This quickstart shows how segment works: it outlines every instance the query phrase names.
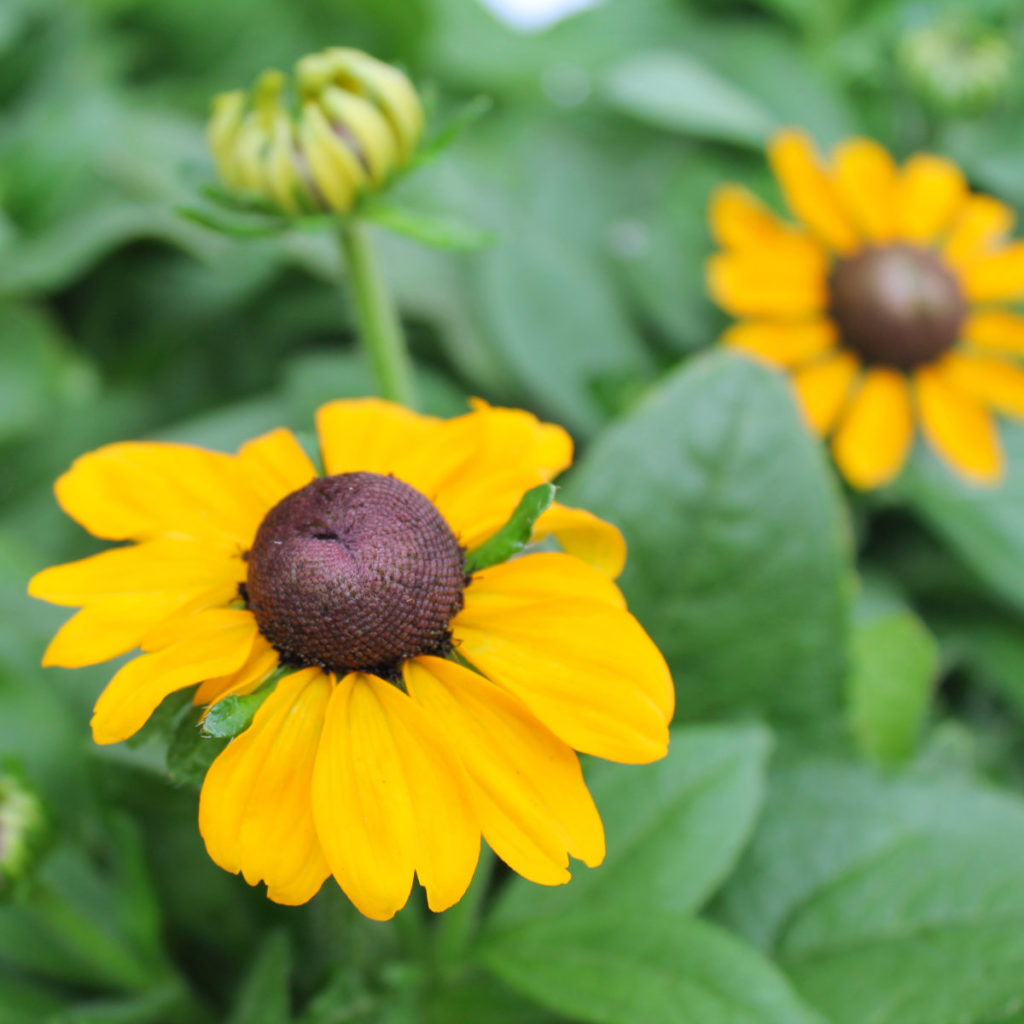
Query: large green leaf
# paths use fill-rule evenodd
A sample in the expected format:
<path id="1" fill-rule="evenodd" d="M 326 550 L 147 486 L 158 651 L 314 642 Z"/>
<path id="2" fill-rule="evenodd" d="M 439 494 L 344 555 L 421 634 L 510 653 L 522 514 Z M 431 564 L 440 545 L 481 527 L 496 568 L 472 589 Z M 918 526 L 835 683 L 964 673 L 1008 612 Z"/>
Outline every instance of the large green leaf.
<path id="1" fill-rule="evenodd" d="M 1024 426 L 1005 422 L 1002 429 L 1007 464 L 1004 483 L 995 487 L 976 487 L 962 480 L 922 446 L 898 485 L 897 494 L 911 503 L 917 512 L 952 545 L 963 560 L 1005 599 L 1024 610 L 1024 574 L 1020 568 L 1024 561 L 1024 518 L 1020 514 L 1024 496 Z"/>
<path id="2" fill-rule="evenodd" d="M 599 1024 L 636 1024 L 641 1021 L 662 1024 L 809 1024 L 816 1019 L 801 1003 L 782 976 L 755 951 L 717 927 L 695 919 L 654 911 L 612 911 L 596 904 L 510 930 L 485 941 L 479 953 L 485 966 L 509 985 L 571 1019 Z"/>
<path id="3" fill-rule="evenodd" d="M 604 865 L 594 870 L 579 869 L 570 885 L 547 889 L 521 880 L 511 883 L 489 922 L 491 929 L 503 929 L 529 918 L 557 915 L 577 905 L 619 906 L 637 913 L 655 909 L 688 912 L 698 908 L 730 872 L 751 832 L 761 804 L 765 763 L 770 746 L 766 730 L 753 725 L 680 728 L 674 730 L 668 756 L 663 761 L 639 768 L 599 763 L 587 779 L 606 828 L 608 851 Z"/>
<path id="4" fill-rule="evenodd" d="M 846 520 L 820 447 L 803 426 L 782 377 L 746 360 L 720 354 L 696 360 L 672 374 L 630 415 L 608 430 L 588 452 L 566 490 L 566 503 L 586 507 L 617 524 L 626 535 L 631 555 L 621 582 L 635 613 L 650 631 L 674 668 L 680 713 L 688 716 L 757 710 L 791 718 L 805 718 L 838 708 L 843 673 L 849 548 Z"/>
<path id="5" fill-rule="evenodd" d="M 809 759 L 780 773 L 772 786 L 761 829 L 718 904 L 726 921 L 774 954 L 805 996 L 837 1024 L 956 1024 L 999 1016 L 1024 999 L 1024 879 L 1019 856 L 1024 844 L 1024 802 L 961 778 L 914 778 L 887 781 L 860 766 Z"/>

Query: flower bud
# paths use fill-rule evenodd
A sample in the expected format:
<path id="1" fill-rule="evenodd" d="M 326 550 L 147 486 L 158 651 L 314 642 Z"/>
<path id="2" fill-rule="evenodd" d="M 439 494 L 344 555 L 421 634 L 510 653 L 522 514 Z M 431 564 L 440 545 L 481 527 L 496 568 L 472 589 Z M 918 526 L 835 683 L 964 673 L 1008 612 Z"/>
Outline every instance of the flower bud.
<path id="1" fill-rule="evenodd" d="M 40 854 L 47 831 L 47 818 L 40 800 L 17 775 L 7 772 L 0 774 L 0 900 L 9 895 L 16 884 L 28 876 Z"/>
<path id="2" fill-rule="evenodd" d="M 349 212 L 362 191 L 379 188 L 412 158 L 423 131 L 424 111 L 413 85 L 401 71 L 355 49 L 333 48 L 302 58 L 295 67 L 294 96 L 289 97 L 287 76 L 277 70 L 264 71 L 249 94 L 239 90 L 216 96 L 208 129 L 208 140 L 222 180 L 231 189 L 257 196 L 290 215 L 319 211 Z"/>
<path id="3" fill-rule="evenodd" d="M 964 18 L 951 17 L 912 32 L 905 37 L 900 49 L 900 60 L 905 73 L 921 98 L 943 113 L 960 114 L 980 109 L 997 100 L 1010 81 L 1013 55 L 1011 47 L 1006 38 L 997 31 Z"/>

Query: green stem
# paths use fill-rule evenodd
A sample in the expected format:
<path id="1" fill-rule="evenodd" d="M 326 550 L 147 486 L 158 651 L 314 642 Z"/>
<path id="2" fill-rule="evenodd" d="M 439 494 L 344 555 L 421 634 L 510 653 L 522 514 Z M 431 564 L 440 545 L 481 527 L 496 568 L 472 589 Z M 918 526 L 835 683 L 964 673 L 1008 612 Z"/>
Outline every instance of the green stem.
<path id="1" fill-rule="evenodd" d="M 411 365 L 400 321 L 375 259 L 366 227 L 355 218 L 349 218 L 341 222 L 338 234 L 347 269 L 350 290 L 362 343 L 371 361 L 379 386 L 381 396 L 409 407 L 415 407 L 415 397 Z"/>
<path id="2" fill-rule="evenodd" d="M 469 889 L 460 901 L 442 915 L 438 923 L 434 952 L 437 965 L 441 972 L 456 971 L 463 965 L 480 925 L 481 914 L 493 873 L 495 858 L 489 847 L 485 843 L 482 847 L 478 867 Z"/>

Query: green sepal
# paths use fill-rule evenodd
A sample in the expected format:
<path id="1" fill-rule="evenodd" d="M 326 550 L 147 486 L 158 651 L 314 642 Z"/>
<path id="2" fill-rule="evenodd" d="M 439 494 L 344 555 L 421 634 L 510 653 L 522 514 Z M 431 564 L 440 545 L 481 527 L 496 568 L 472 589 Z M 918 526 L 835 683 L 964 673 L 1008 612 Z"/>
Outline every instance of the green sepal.
<path id="1" fill-rule="evenodd" d="M 505 561 L 522 550 L 529 542 L 537 519 L 552 504 L 557 489 L 554 484 L 544 483 L 526 492 L 507 522 L 498 532 L 466 556 L 465 565 L 466 572 L 470 574 Z"/>
<path id="2" fill-rule="evenodd" d="M 197 789 L 201 786 L 208 769 L 225 746 L 226 742 L 205 737 L 200 727 L 201 708 L 190 705 L 183 710 L 167 748 L 166 765 L 169 777 L 175 783 Z"/>
<path id="3" fill-rule="evenodd" d="M 286 218 L 279 215 L 270 217 L 261 211 L 254 211 L 250 219 L 240 219 L 241 214 L 232 219 L 220 214 L 196 207 L 178 206 L 175 211 L 183 218 L 210 230 L 233 237 L 258 238 L 276 236 L 289 229 L 292 223 Z"/>
<path id="4" fill-rule="evenodd" d="M 269 697 L 279 680 L 293 670 L 289 668 L 280 668 L 272 674 L 262 686 L 252 694 L 228 696 L 213 705 L 201 723 L 200 729 L 204 737 L 218 739 L 231 739 L 243 732 L 250 726 L 256 713 L 264 701 Z"/>
<path id="5" fill-rule="evenodd" d="M 403 170 L 403 175 L 411 172 L 433 161 L 452 145 L 464 132 L 490 111 L 493 106 L 493 101 L 489 96 L 478 95 L 459 108 L 430 138 L 423 142 L 409 164 Z"/>
<path id="6" fill-rule="evenodd" d="M 451 217 L 424 212 L 402 205 L 375 200 L 366 203 L 358 212 L 360 217 L 388 230 L 435 248 L 453 250 L 474 250 L 488 246 L 496 240 L 496 234 Z"/>

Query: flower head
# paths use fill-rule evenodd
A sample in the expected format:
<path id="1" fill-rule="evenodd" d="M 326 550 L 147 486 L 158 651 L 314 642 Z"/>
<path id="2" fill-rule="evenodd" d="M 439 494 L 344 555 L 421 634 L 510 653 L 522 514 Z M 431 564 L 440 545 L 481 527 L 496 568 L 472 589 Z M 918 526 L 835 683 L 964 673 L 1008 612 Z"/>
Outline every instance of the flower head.
<path id="1" fill-rule="evenodd" d="M 54 603 L 82 607 L 52 640 L 43 663 L 74 667 L 142 649 L 116 673 L 96 705 L 92 726 L 97 743 L 114 743 L 135 734 L 167 694 L 194 685 L 197 705 L 271 689 L 248 729 L 227 745 L 208 773 L 200 800 L 200 828 L 212 859 L 253 884 L 264 880 L 272 900 L 293 904 L 311 899 L 330 873 L 366 915 L 385 920 L 406 902 L 415 873 L 436 911 L 458 901 L 473 874 L 481 836 L 519 874 L 545 885 L 567 881 L 569 854 L 593 866 L 604 858 L 603 832 L 574 750 L 621 762 L 646 763 L 665 754 L 674 695 L 666 665 L 612 583 L 626 556 L 619 531 L 583 511 L 554 504 L 535 521 L 533 540 L 557 540 L 563 550 L 535 550 L 476 572 L 465 557 L 500 530 L 526 492 L 550 479 L 571 462 L 571 442 L 565 432 L 522 412 L 477 404 L 470 413 L 447 421 L 417 415 L 382 400 L 338 401 L 318 410 L 317 425 L 326 476 L 320 476 L 291 433 L 280 429 L 244 445 L 234 456 L 168 443 L 116 443 L 79 458 L 55 486 L 63 509 L 98 537 L 135 542 L 37 575 L 29 592 Z"/>
<path id="2" fill-rule="evenodd" d="M 420 139 L 424 118 L 420 99 L 403 72 L 355 49 L 333 48 L 300 59 L 295 70 L 295 95 L 289 103 L 287 77 L 277 70 L 264 71 L 249 95 L 240 89 L 216 96 L 207 136 L 222 179 L 229 188 L 259 197 L 288 214 L 321 211 L 349 212 L 363 190 L 378 188 L 410 160 Z"/>
<path id="3" fill-rule="evenodd" d="M 0 899 L 8 894 L 17 883 L 28 875 L 42 848 L 47 830 L 47 818 L 40 800 L 25 784 L 18 775 L 9 771 L 0 772 Z"/>
<path id="4" fill-rule="evenodd" d="M 904 467 L 919 423 L 924 436 L 944 459 L 969 480 L 995 483 L 1003 472 L 1003 456 L 993 411 L 1024 417 L 1024 319 L 1001 306 L 1024 297 L 1024 242 L 1006 242 L 1014 217 L 1008 206 L 991 197 L 970 193 L 959 169 L 946 159 L 919 153 L 898 168 L 884 148 L 869 139 L 851 138 L 836 148 L 831 166 L 822 165 L 806 135 L 788 130 L 775 137 L 768 152 L 787 204 L 799 224 L 784 223 L 747 191 L 731 184 L 717 190 L 711 205 L 711 228 L 723 250 L 708 261 L 708 280 L 713 297 L 726 310 L 744 321 L 727 329 L 722 342 L 789 371 L 807 422 L 819 435 L 832 437 L 832 452 L 843 475 L 855 487 L 868 490 L 891 481 Z"/>

